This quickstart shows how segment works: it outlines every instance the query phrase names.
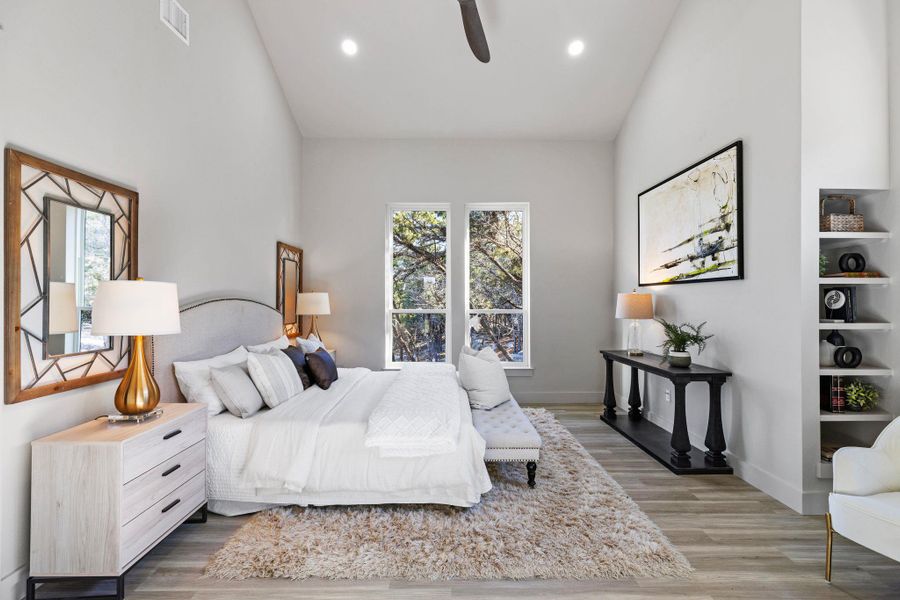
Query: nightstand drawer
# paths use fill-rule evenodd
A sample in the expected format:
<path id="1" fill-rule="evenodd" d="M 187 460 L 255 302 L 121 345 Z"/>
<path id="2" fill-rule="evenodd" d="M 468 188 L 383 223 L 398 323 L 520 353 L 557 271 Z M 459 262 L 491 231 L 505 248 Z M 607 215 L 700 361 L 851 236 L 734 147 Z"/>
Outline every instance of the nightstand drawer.
<path id="1" fill-rule="evenodd" d="M 164 497 L 198 474 L 205 471 L 206 463 L 206 455 L 205 440 L 201 440 L 194 445 L 132 480 L 124 486 L 122 502 L 122 522 L 127 523 Z"/>
<path id="2" fill-rule="evenodd" d="M 195 444 L 206 437 L 207 414 L 205 410 L 196 410 L 163 426 L 154 428 L 141 435 L 127 440 L 123 445 L 123 482 L 128 482 Z"/>
<path id="3" fill-rule="evenodd" d="M 183 485 L 170 493 L 137 517 L 122 527 L 121 544 L 121 569 L 125 567 L 146 549 L 152 546 L 178 524 L 203 505 L 206 499 L 205 471 L 195 476 Z"/>

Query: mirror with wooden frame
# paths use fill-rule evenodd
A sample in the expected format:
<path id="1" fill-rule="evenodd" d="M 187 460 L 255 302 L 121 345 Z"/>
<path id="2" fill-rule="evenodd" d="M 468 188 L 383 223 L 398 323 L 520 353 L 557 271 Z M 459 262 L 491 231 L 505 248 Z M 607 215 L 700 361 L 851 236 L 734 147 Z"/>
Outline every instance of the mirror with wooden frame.
<path id="1" fill-rule="evenodd" d="M 297 295 L 302 289 L 302 276 L 303 252 L 300 248 L 281 242 L 277 242 L 276 251 L 276 309 L 283 314 L 284 331 L 287 336 L 293 338 L 300 335 L 300 322 L 296 312 Z"/>
<path id="2" fill-rule="evenodd" d="M 6 152 L 5 273 L 5 356 L 6 370 L 5 403 L 15 403 L 120 377 L 129 363 L 129 339 L 119 336 L 95 336 L 91 331 L 93 299 L 100 281 L 135 278 L 137 273 L 137 221 L 138 195 L 135 191 L 107 182 L 9 147 Z"/>

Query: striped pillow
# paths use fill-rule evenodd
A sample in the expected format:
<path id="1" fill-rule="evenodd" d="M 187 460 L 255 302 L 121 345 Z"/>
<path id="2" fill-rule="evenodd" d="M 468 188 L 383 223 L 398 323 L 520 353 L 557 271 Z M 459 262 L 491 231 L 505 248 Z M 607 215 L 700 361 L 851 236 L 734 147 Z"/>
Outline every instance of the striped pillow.
<path id="1" fill-rule="evenodd" d="M 259 391 L 266 405 L 273 408 L 303 391 L 303 386 L 293 362 L 280 350 L 274 349 L 264 353 L 248 353 L 247 363 L 251 379 Z"/>

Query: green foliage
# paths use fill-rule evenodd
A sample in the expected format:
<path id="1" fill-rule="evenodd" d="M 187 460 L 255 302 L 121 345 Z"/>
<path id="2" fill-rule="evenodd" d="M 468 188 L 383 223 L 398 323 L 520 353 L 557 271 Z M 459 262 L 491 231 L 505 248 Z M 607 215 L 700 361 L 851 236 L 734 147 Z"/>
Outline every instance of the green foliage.
<path id="1" fill-rule="evenodd" d="M 445 316 L 441 314 L 394 314 L 392 320 L 393 341 L 392 358 L 394 362 L 440 362 L 445 360 Z"/>
<path id="2" fill-rule="evenodd" d="M 392 293 L 393 307 L 399 309 L 444 309 L 446 305 L 447 255 L 447 211 L 399 211 L 392 214 L 392 266 L 393 272 Z M 445 315 L 438 313 L 421 314 L 395 314 L 392 318 L 393 347 L 392 357 L 395 362 L 430 362 L 443 361 L 445 357 Z"/>
<path id="3" fill-rule="evenodd" d="M 471 212 L 469 226 L 469 260 L 470 308 L 476 311 L 471 341 L 474 347 L 492 347 L 503 361 L 523 361 L 523 316 L 515 314 L 476 314 L 480 309 L 523 309 L 524 231 L 524 215 L 523 211 L 485 210 Z M 447 275 L 447 215 L 445 211 L 411 210 L 392 213 L 392 264 L 393 272 L 392 297 L 394 309 L 444 309 Z M 392 355 L 396 362 L 444 360 L 445 316 L 436 314 L 395 314 L 392 322 L 393 342 Z"/>
<path id="4" fill-rule="evenodd" d="M 446 283 L 447 213 L 443 211 L 402 211 L 393 213 L 393 299 L 394 307 L 399 309 L 444 308 Z"/>
<path id="5" fill-rule="evenodd" d="M 92 305 L 100 281 L 106 281 L 110 279 L 111 265 L 110 261 L 111 251 L 111 230 L 110 226 L 111 216 L 91 211 L 84 211 L 84 246 L 83 250 L 84 268 L 84 305 L 88 306 Z"/>
<path id="6" fill-rule="evenodd" d="M 664 348 L 664 353 L 667 357 L 671 351 L 684 352 L 690 347 L 694 346 L 698 348 L 698 353 L 702 352 L 706 345 L 706 340 L 710 339 L 713 335 L 706 335 L 702 334 L 702 328 L 706 325 L 706 321 L 696 326 L 688 323 L 678 324 L 669 322 L 658 316 L 655 320 L 662 325 L 666 339 L 659 347 Z"/>
<path id="7" fill-rule="evenodd" d="M 471 212 L 469 226 L 470 259 L 469 263 L 470 309 L 521 309 L 523 305 L 523 233 L 524 213 L 520 211 L 485 210 Z"/>
<path id="8" fill-rule="evenodd" d="M 502 361 L 513 362 L 522 362 L 524 358 L 524 319 L 522 314 L 507 314 L 480 314 L 470 321 L 471 333 L 470 338 L 472 348 L 478 350 L 485 347 L 491 347 Z M 477 320 L 477 324 L 472 322 Z"/>
<path id="9" fill-rule="evenodd" d="M 848 408 L 854 410 L 865 411 L 873 409 L 877 404 L 880 397 L 880 392 L 874 385 L 857 379 L 852 381 L 846 385 L 845 390 L 846 401 Z"/>
<path id="10" fill-rule="evenodd" d="M 819 275 L 820 277 L 825 275 L 827 271 L 828 263 L 829 265 L 829 259 L 825 255 L 821 254 L 819 256 Z"/>
<path id="11" fill-rule="evenodd" d="M 474 210 L 469 213 L 469 271 L 470 309 L 522 309 L 524 304 L 523 288 L 524 266 L 524 212 L 516 210 Z M 477 326 L 471 330 L 471 343 L 473 348 L 492 347 L 502 361 L 521 362 L 524 358 L 524 345 L 523 318 L 521 314 L 483 314 L 477 316 Z"/>

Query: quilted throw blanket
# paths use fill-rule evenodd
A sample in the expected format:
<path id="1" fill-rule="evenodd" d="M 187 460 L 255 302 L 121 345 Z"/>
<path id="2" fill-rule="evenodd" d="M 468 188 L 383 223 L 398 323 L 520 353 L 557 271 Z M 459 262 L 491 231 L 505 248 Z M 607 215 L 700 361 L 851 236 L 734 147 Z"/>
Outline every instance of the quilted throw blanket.
<path id="1" fill-rule="evenodd" d="M 450 453 L 456 450 L 460 427 L 460 388 L 454 367 L 450 364 L 419 363 L 404 366 L 369 417 L 365 441 L 367 447 L 378 448 L 381 457 L 410 457 L 429 456 Z"/>

